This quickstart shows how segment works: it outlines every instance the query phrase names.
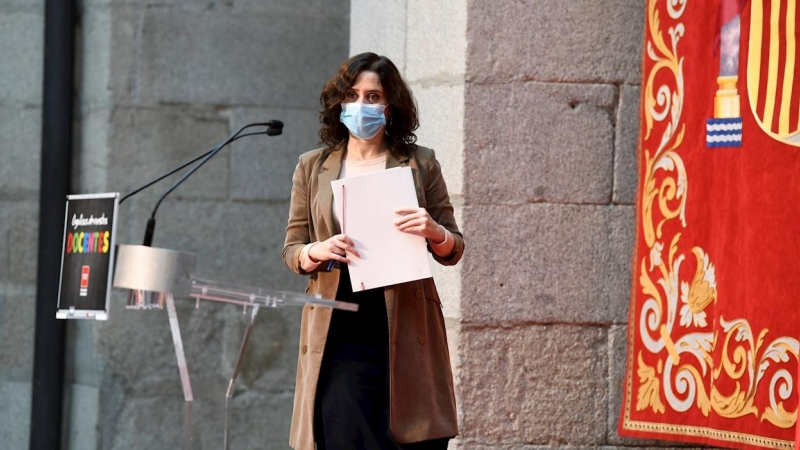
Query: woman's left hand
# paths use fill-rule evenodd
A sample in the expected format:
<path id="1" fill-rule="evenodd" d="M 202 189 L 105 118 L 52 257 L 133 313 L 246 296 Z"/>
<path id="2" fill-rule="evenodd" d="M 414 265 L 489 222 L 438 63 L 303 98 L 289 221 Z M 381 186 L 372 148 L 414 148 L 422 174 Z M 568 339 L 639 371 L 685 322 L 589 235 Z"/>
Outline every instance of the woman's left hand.
<path id="1" fill-rule="evenodd" d="M 398 230 L 422 236 L 434 243 L 439 243 L 445 240 L 446 235 L 445 229 L 432 219 L 425 208 L 401 208 L 394 212 L 400 216 L 394 223 Z"/>

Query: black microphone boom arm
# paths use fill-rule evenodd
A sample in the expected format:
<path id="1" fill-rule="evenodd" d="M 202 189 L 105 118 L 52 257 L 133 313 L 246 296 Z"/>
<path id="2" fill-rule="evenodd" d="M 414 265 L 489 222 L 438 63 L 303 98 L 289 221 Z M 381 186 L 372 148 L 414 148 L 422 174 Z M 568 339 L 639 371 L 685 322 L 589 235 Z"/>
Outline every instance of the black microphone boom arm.
<path id="1" fill-rule="evenodd" d="M 203 154 L 187 162 L 152 181 L 140 187 L 123 197 L 121 201 L 131 196 L 171 175 L 193 163 L 197 162 L 194 166 L 185 173 L 171 186 L 163 193 L 157 202 L 152 212 L 147 224 L 143 245 L 147 246 L 151 246 L 155 228 L 155 216 L 158 209 L 163 200 L 190 176 L 217 154 L 226 146 L 236 140 L 247 136 L 260 135 L 276 136 L 282 134 L 283 122 L 276 120 L 272 120 L 264 123 L 253 123 L 243 126 L 215 147 Z M 246 129 L 259 126 L 264 126 L 268 128 L 262 131 L 240 134 Z"/>

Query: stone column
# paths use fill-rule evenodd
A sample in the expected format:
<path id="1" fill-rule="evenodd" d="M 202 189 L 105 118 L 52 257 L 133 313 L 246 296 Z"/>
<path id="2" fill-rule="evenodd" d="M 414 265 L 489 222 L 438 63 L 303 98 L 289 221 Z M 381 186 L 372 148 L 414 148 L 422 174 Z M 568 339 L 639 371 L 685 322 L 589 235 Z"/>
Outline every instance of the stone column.
<path id="1" fill-rule="evenodd" d="M 520 448 L 524 445 L 637 445 L 615 435 L 621 392 L 634 225 L 639 84 L 644 5 L 640 0 L 585 1 L 546 0 L 533 2 L 448 0 L 443 2 L 397 1 L 380 3 L 353 0 L 351 7 L 351 54 L 369 50 L 385 54 L 397 61 L 418 97 L 421 118 L 420 143 L 437 149 L 467 243 L 464 261 L 455 268 L 438 270 L 436 276 L 444 300 L 459 400 L 461 435 L 450 447 L 477 448 Z"/>

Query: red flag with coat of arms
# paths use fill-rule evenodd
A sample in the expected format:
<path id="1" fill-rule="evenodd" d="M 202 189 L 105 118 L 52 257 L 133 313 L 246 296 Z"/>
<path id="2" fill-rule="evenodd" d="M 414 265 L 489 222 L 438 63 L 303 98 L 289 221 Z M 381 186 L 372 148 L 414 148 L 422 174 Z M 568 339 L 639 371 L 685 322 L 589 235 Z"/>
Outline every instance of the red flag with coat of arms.
<path id="1" fill-rule="evenodd" d="M 622 435 L 683 441 L 739 448 L 794 448 L 798 413 L 798 354 L 800 350 L 800 231 L 800 46 L 800 0 L 647 0 L 638 157 L 637 227 L 628 331 L 627 360 L 619 431 Z"/>

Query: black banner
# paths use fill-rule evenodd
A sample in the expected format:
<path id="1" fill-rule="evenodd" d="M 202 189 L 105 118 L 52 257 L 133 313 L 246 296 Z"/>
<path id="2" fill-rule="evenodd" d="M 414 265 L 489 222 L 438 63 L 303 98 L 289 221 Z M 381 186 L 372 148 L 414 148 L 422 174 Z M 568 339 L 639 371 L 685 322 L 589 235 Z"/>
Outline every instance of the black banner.
<path id="1" fill-rule="evenodd" d="M 119 195 L 115 193 L 76 195 L 68 196 L 65 223 L 64 239 L 62 249 L 62 261 L 57 318 L 94 318 L 103 320 L 107 317 L 114 257 L 116 215 Z"/>

